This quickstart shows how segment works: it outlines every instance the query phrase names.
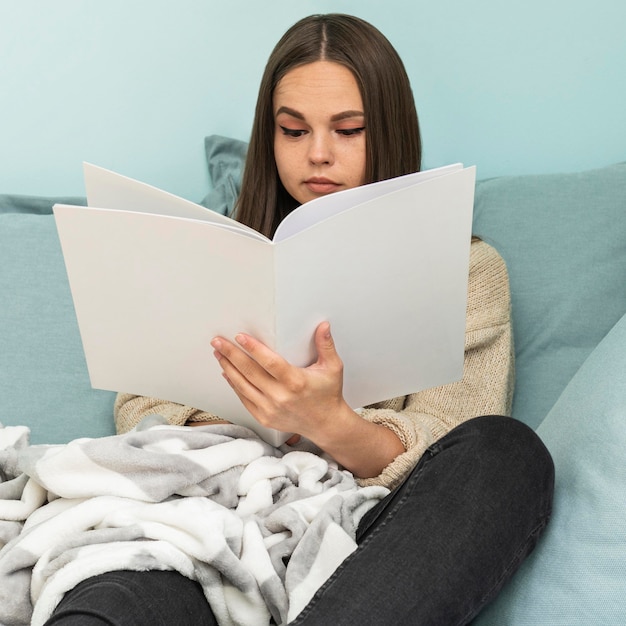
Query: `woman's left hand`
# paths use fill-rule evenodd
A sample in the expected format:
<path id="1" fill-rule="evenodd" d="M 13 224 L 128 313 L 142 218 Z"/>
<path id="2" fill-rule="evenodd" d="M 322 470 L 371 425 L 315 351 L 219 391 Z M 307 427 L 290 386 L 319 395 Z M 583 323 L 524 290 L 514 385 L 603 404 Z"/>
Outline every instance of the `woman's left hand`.
<path id="1" fill-rule="evenodd" d="M 286 432 L 299 433 L 316 442 L 325 440 L 342 427 L 342 420 L 358 418 L 345 402 L 342 392 L 343 384 L 343 364 L 336 350 L 328 322 L 323 322 L 317 328 L 313 336 L 318 358 L 312 365 L 304 368 L 295 367 L 258 340 L 246 334 L 238 334 L 235 338 L 236 344 L 220 337 L 213 339 L 212 344 L 226 379 L 248 411 L 264 426 Z"/>

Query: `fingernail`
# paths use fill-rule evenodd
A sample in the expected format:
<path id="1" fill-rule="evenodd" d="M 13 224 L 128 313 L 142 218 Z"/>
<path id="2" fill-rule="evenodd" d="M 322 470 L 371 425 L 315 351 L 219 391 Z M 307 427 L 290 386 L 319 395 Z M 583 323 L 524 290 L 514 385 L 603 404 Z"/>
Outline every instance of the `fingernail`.
<path id="1" fill-rule="evenodd" d="M 234 339 L 238 342 L 237 343 L 243 346 L 244 345 L 247 343 L 247 339 L 245 335 L 241 334 L 237 334 Z"/>
<path id="2" fill-rule="evenodd" d="M 216 350 L 220 350 L 222 346 L 222 344 L 219 338 L 213 338 L 211 342 L 212 348 L 213 346 Z"/>

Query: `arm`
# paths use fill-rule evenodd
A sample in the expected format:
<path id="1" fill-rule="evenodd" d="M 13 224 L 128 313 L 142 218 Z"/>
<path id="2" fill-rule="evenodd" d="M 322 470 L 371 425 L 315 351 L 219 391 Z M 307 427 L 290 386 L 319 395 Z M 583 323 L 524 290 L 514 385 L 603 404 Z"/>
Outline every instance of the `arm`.
<path id="1" fill-rule="evenodd" d="M 504 262 L 494 249 L 482 242 L 472 244 L 468 301 L 464 374 L 461 381 L 375 405 L 359 416 L 347 406 L 342 396 L 341 361 L 336 353 L 327 324 L 319 325 L 315 338 L 319 360 L 308 368 L 294 368 L 258 341 L 246 335 L 237 336 L 238 346 L 218 337 L 212 343 L 227 379 L 246 407 L 263 425 L 289 432 L 297 432 L 310 439 L 358 477 L 361 484 L 382 484 L 389 487 L 398 485 L 429 446 L 461 422 L 476 416 L 495 413 L 506 414 L 510 411 L 513 379 L 513 357 L 508 280 Z"/>

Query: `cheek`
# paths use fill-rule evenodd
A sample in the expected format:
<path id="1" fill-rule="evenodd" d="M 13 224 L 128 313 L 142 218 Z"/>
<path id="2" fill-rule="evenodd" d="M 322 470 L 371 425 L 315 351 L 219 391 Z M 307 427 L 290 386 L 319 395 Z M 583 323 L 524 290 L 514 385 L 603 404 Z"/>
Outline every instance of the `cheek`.
<path id="1" fill-rule="evenodd" d="M 360 184 L 364 184 L 366 181 L 366 154 L 364 150 L 361 162 L 361 170 L 360 168 L 361 175 L 360 180 Z"/>
<path id="2" fill-rule="evenodd" d="M 279 140 L 274 142 L 274 157 L 279 179 L 284 187 L 290 195 L 300 202 L 304 201 L 297 197 L 298 189 L 297 182 L 299 178 L 297 170 L 298 159 L 293 150 L 286 150 Z"/>
<path id="3" fill-rule="evenodd" d="M 361 185 L 365 183 L 366 161 L 365 141 L 357 150 L 352 152 L 351 157 L 351 179 L 355 185 Z"/>
<path id="4" fill-rule="evenodd" d="M 287 174 L 287 169 L 289 161 L 284 152 L 284 148 L 281 144 L 279 138 L 276 138 L 274 142 L 274 157 L 279 176 L 283 182 Z"/>
<path id="5" fill-rule="evenodd" d="M 275 134 L 273 145 L 274 156 L 274 160 L 278 169 L 280 170 L 282 159 L 282 155 L 279 141 L 277 136 Z"/>

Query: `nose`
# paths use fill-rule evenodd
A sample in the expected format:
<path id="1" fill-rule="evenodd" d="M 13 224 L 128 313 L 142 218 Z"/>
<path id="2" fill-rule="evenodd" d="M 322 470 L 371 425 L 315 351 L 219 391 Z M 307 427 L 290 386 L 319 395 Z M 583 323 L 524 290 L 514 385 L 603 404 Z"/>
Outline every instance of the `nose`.
<path id="1" fill-rule="evenodd" d="M 334 156 L 331 139 L 326 133 L 313 133 L 311 137 L 311 141 L 309 149 L 309 159 L 312 165 L 332 165 L 334 161 Z"/>

